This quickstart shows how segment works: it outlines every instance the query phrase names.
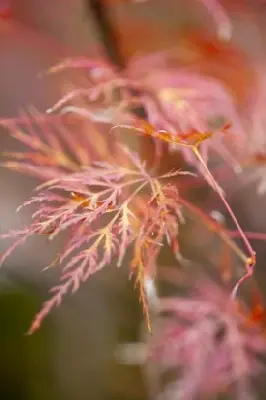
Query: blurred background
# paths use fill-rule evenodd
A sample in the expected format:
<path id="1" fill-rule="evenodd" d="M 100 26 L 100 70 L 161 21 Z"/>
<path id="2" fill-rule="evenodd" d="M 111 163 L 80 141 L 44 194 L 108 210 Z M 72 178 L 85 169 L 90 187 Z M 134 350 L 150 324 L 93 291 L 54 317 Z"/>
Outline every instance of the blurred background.
<path id="1" fill-rule="evenodd" d="M 43 268 L 50 262 L 60 245 L 60 240 L 51 244 L 44 238 L 34 238 L 17 250 L 1 269 L 0 274 L 0 400 L 39 400 L 43 399 L 86 400 L 143 400 L 148 398 L 148 387 L 140 366 L 124 366 L 116 361 L 115 352 L 120 343 L 137 343 L 142 340 L 142 310 L 132 284 L 128 279 L 127 267 L 106 269 L 90 279 L 75 295 L 66 297 L 61 307 L 50 315 L 37 333 L 32 336 L 25 335 L 33 317 L 48 294 L 48 289 L 57 283 L 59 273 L 53 269 L 42 273 Z M 83 78 L 80 72 L 70 71 L 43 79 L 38 78 L 39 73 L 69 56 L 94 56 L 102 53 L 102 38 L 94 19 L 89 0 L 43 1 L 39 0 L 0 1 L 0 118 L 14 118 L 20 110 L 32 106 L 41 111 L 46 110 L 63 95 L 65 82 L 79 83 Z M 179 43 L 184 48 L 192 44 L 196 37 L 215 36 L 215 26 L 211 17 L 199 1 L 193 0 L 180 1 L 158 0 L 137 3 L 114 0 L 106 3 L 118 45 L 121 58 L 125 64 L 134 55 L 171 47 Z M 234 23 L 233 43 L 248 54 L 263 57 L 265 33 L 266 8 L 261 5 L 252 8 L 245 1 L 232 2 L 228 1 L 223 1 Z M 38 181 L 1 168 L 0 173 L 0 233 L 20 228 L 30 221 L 30 212 L 26 209 L 19 214 L 15 212 L 18 206 L 29 198 Z M 219 54 L 204 53 L 203 47 L 198 47 L 198 53 L 203 56 L 202 69 L 222 79 L 231 86 L 239 98 L 244 96 L 245 88 L 253 79 L 247 60 L 238 57 L 231 59 L 226 49 Z M 234 185 L 233 181 L 228 189 L 232 205 L 246 229 L 262 231 L 265 225 L 264 200 L 252 197 L 252 190 L 233 191 Z M 0 137 L 0 149 L 20 148 L 2 129 Z M 263 245 L 257 245 L 260 266 L 265 254 Z M 202 192 L 197 200 L 204 202 L 206 197 Z M 264 279 L 263 271 L 259 266 L 257 274 Z M 0 242 L 0 252 L 8 243 Z M 188 246 L 188 253 L 197 251 L 193 247 Z M 168 264 L 168 255 L 164 254 L 164 263 Z"/>

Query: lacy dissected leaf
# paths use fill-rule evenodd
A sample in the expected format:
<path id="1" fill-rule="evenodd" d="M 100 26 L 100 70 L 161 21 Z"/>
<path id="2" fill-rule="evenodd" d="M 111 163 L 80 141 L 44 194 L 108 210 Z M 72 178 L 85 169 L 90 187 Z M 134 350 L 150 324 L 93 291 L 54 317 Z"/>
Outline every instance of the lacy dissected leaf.
<path id="1" fill-rule="evenodd" d="M 146 67 L 150 62 L 149 57 L 144 57 L 142 61 L 129 64 L 129 68 L 120 75 L 111 70 L 109 75 L 101 74 L 86 87 L 74 89 L 56 103 L 48 112 L 54 112 L 58 111 L 62 114 L 71 113 L 81 116 L 86 119 L 98 122 L 117 125 L 127 123 L 133 123 L 136 119 L 136 108 L 143 110 L 148 123 L 154 126 L 156 130 L 165 130 L 173 135 L 176 131 L 181 135 L 185 135 L 191 132 L 214 132 L 213 139 L 203 144 L 202 151 L 205 159 L 207 160 L 209 151 L 217 154 L 236 170 L 241 169 L 238 160 L 238 153 L 242 151 L 247 136 L 237 109 L 236 101 L 230 92 L 221 81 L 212 77 L 177 66 L 173 68 L 166 65 L 158 66 L 154 65 L 152 70 Z M 181 148 L 180 151 L 184 153 L 186 160 L 190 163 L 197 166 L 197 162 L 185 148 Z M 87 100 L 86 106 L 79 105 L 81 97 Z M 222 133 L 226 125 L 229 133 L 226 137 Z M 178 149 L 173 142 L 169 148 Z M 165 54 L 161 54 L 162 59 Z M 160 61 L 160 56 L 156 59 Z"/>
<path id="2" fill-rule="evenodd" d="M 260 326 L 250 319 L 248 312 L 241 312 L 242 308 L 230 298 L 230 294 L 215 283 L 205 278 L 193 283 L 193 291 L 189 293 L 188 297 L 176 297 L 161 299 L 161 312 L 167 313 L 168 317 L 162 317 L 161 323 L 154 342 L 154 357 L 161 363 L 163 370 L 173 369 L 178 372 L 176 381 L 169 383 L 169 392 L 181 399 L 189 399 L 201 395 L 214 396 L 224 393 L 231 392 L 236 399 L 250 398 L 255 399 L 251 378 L 261 373 L 265 367 L 263 359 L 266 353 L 266 341 Z"/>
<path id="3" fill-rule="evenodd" d="M 4 238 L 15 237 L 15 242 L 1 257 L 0 261 L 1 265 L 15 248 L 31 236 L 36 235 L 47 235 L 51 241 L 65 230 L 68 234 L 68 238 L 63 248 L 50 267 L 59 263 L 63 266 L 60 284 L 52 289 L 52 298 L 45 303 L 43 308 L 37 316 L 30 330 L 32 332 L 37 329 L 42 320 L 53 307 L 59 305 L 63 296 L 70 291 L 75 292 L 82 283 L 97 271 L 112 263 L 116 262 L 119 267 L 124 261 L 126 253 L 130 245 L 134 244 L 132 267 L 136 280 L 140 287 L 140 296 L 149 324 L 149 314 L 144 285 L 145 277 L 153 276 L 158 254 L 164 240 L 177 252 L 178 248 L 178 226 L 182 219 L 182 214 L 178 199 L 178 191 L 176 187 L 166 182 L 179 175 L 189 174 L 181 171 L 172 171 L 162 176 L 154 177 L 146 171 L 144 163 L 134 154 L 123 148 L 124 154 L 129 158 L 126 166 L 104 162 L 98 162 L 78 172 L 66 175 L 44 185 L 39 189 L 39 193 L 23 205 L 35 205 L 38 209 L 34 212 L 32 224 L 21 231 L 3 235 Z"/>
<path id="4" fill-rule="evenodd" d="M 29 112 L 21 114 L 18 118 L 7 120 L 0 120 L 0 124 L 6 128 L 11 136 L 25 146 L 25 150 L 21 151 L 9 151 L 2 152 L 2 157 L 9 159 L 6 161 L 2 161 L 2 165 L 14 170 L 36 176 L 43 180 L 48 180 L 58 178 L 66 174 L 77 171 L 82 167 L 89 165 L 96 156 L 108 157 L 108 147 L 107 142 L 97 128 L 88 119 L 85 126 L 80 124 L 78 120 L 72 122 L 72 124 L 67 124 L 62 117 L 53 115 L 53 116 L 44 115 L 34 110 Z"/>

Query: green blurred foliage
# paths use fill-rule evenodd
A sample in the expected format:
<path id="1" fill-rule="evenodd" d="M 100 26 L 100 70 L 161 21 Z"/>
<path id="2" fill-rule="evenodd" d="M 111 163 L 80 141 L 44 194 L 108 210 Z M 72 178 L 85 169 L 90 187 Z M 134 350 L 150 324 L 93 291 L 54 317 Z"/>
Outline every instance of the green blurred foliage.
<path id="1" fill-rule="evenodd" d="M 38 298 L 33 294 L 32 290 L 20 287 L 13 287 L 0 292 L 0 400 L 37 400 L 58 399 L 55 390 L 52 357 L 51 325 L 48 323 L 38 332 L 31 336 L 25 335 L 33 317 L 40 306 Z"/>

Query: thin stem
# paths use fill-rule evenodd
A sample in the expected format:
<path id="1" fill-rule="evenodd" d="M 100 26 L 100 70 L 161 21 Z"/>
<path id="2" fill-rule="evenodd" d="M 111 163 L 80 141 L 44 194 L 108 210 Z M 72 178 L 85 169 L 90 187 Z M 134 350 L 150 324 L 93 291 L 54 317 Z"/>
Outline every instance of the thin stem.
<path id="1" fill-rule="evenodd" d="M 220 237 L 239 258 L 240 259 L 245 263 L 247 262 L 247 258 L 243 251 L 242 251 L 230 237 L 227 233 L 227 231 L 214 222 L 208 217 L 198 208 L 193 204 L 187 201 L 180 196 L 179 195 L 179 199 L 180 203 L 193 213 L 199 216 L 202 222 L 210 229 L 211 229 L 220 236 Z M 239 232 L 237 231 L 237 232 L 239 236 Z"/>
<path id="2" fill-rule="evenodd" d="M 246 237 L 253 240 L 260 240 L 265 241 L 266 239 L 266 233 L 256 232 L 245 232 Z M 233 238 L 239 236 L 239 232 L 237 231 L 228 231 L 228 235 Z"/>
<path id="3" fill-rule="evenodd" d="M 251 259 L 247 259 L 247 265 L 248 269 L 253 269 L 253 268 L 255 264 L 255 256 L 256 254 L 254 250 L 244 232 L 239 224 L 237 219 L 234 213 L 229 204 L 225 198 L 219 186 L 213 177 L 206 164 L 199 151 L 197 147 L 192 147 L 193 152 L 200 162 L 204 169 L 206 174 L 218 195 L 226 208 L 232 219 L 235 224 L 240 236 L 242 239 L 249 253 Z"/>
<path id="4" fill-rule="evenodd" d="M 125 68 L 125 63 L 121 54 L 119 47 L 118 38 L 113 27 L 108 14 L 108 11 L 105 4 L 102 0 L 90 0 L 88 3 L 89 9 L 93 16 L 100 35 L 107 55 L 112 62 L 121 70 Z"/>

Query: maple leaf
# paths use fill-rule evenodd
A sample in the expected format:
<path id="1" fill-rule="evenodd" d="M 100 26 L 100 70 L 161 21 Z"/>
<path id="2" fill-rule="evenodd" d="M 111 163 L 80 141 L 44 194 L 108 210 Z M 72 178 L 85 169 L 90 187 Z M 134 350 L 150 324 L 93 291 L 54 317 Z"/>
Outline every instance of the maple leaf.
<path id="1" fill-rule="evenodd" d="M 7 129 L 9 135 L 27 147 L 28 151 L 5 151 L 0 154 L 8 161 L 2 161 L 1 165 L 13 170 L 35 176 L 42 180 L 51 180 L 79 170 L 80 168 L 90 164 L 95 157 L 100 157 L 108 159 L 108 146 L 102 135 L 91 121 L 86 120 L 86 126 L 82 126 L 77 120 L 72 122 L 72 125 L 67 124 L 62 117 L 55 115 L 49 116 L 41 113 L 34 109 L 30 108 L 25 112 L 21 112 L 18 118 L 10 119 L 0 119 L 0 125 Z M 79 134 L 73 134 L 72 129 L 79 129 Z M 92 131 L 94 135 L 87 135 L 88 130 Z"/>
<path id="2" fill-rule="evenodd" d="M 150 344 L 150 351 L 154 360 L 161 364 L 161 372 L 173 370 L 177 372 L 177 379 L 166 384 L 166 393 L 184 400 L 203 395 L 210 397 L 225 393 L 231 393 L 235 399 L 256 399 L 252 385 L 252 379 L 263 372 L 265 368 L 263 360 L 266 353 L 266 340 L 260 325 L 246 313 L 240 312 L 244 305 L 236 302 L 230 298 L 230 294 L 223 287 L 205 277 L 200 279 L 196 279 L 193 284 L 189 279 L 190 289 L 187 296 L 163 298 L 161 299 L 160 308 L 162 315 Z M 182 283 L 187 282 L 183 278 Z"/>
<path id="3" fill-rule="evenodd" d="M 228 88 L 217 79 L 180 67 L 171 68 L 167 65 L 160 65 L 160 59 L 165 58 L 165 54 L 156 57 L 157 62 L 152 69 L 145 67 L 149 62 L 150 55 L 137 62 L 131 63 L 122 74 L 117 73 L 110 68 L 109 74 L 102 74 L 95 80 L 91 81 L 91 71 L 88 72 L 89 84 L 85 87 L 74 89 L 61 98 L 54 106 L 49 109 L 49 113 L 58 111 L 62 114 L 75 114 L 96 122 L 119 125 L 127 123 L 133 124 L 136 119 L 135 108 L 142 109 L 146 116 L 147 122 L 154 126 L 155 130 L 165 130 L 171 133 L 180 132 L 180 135 L 189 132 L 198 132 L 202 133 L 212 131 L 214 134 L 212 140 L 202 145 L 202 152 L 206 161 L 210 151 L 219 156 L 236 171 L 240 171 L 241 167 L 238 161 L 238 153 L 242 154 L 243 144 L 247 135 L 236 107 L 235 100 Z M 169 149 L 180 151 L 184 154 L 186 161 L 198 167 L 197 162 L 185 148 L 179 148 L 172 142 Z M 85 105 L 79 104 L 81 98 L 87 99 Z M 227 125 L 228 136 L 221 135 Z M 73 61 L 73 68 L 80 63 L 78 59 Z M 85 62 L 81 59 L 80 66 Z"/>
<path id="4" fill-rule="evenodd" d="M 130 245 L 134 243 L 133 258 L 131 265 L 133 271 L 136 276 L 136 282 L 140 287 L 140 296 L 146 316 L 149 329 L 149 312 L 145 289 L 145 279 L 154 273 L 157 258 L 164 239 L 177 251 L 178 224 L 182 221 L 182 215 L 181 208 L 178 202 L 178 189 L 168 183 L 164 185 L 160 182 L 181 175 L 190 174 L 179 170 L 156 177 L 151 176 L 146 170 L 143 162 L 126 148 L 121 148 L 129 160 L 126 166 L 104 162 L 97 162 L 81 171 L 66 175 L 47 183 L 39 189 L 39 193 L 23 205 L 35 204 L 37 208 L 33 215 L 33 223 L 21 231 L 14 231 L 9 234 L 2 235 L 3 238 L 15 237 L 15 242 L 0 258 L 1 265 L 15 248 L 31 236 L 36 235 L 47 235 L 51 241 L 63 231 L 68 232 L 68 238 L 62 250 L 51 265 L 63 264 L 61 283 L 51 290 L 52 294 L 51 299 L 45 302 L 42 309 L 37 315 L 29 331 L 30 334 L 38 328 L 42 320 L 50 311 L 54 307 L 60 304 L 63 296 L 70 291 L 75 292 L 83 282 L 96 272 L 113 262 L 120 266 Z"/>

